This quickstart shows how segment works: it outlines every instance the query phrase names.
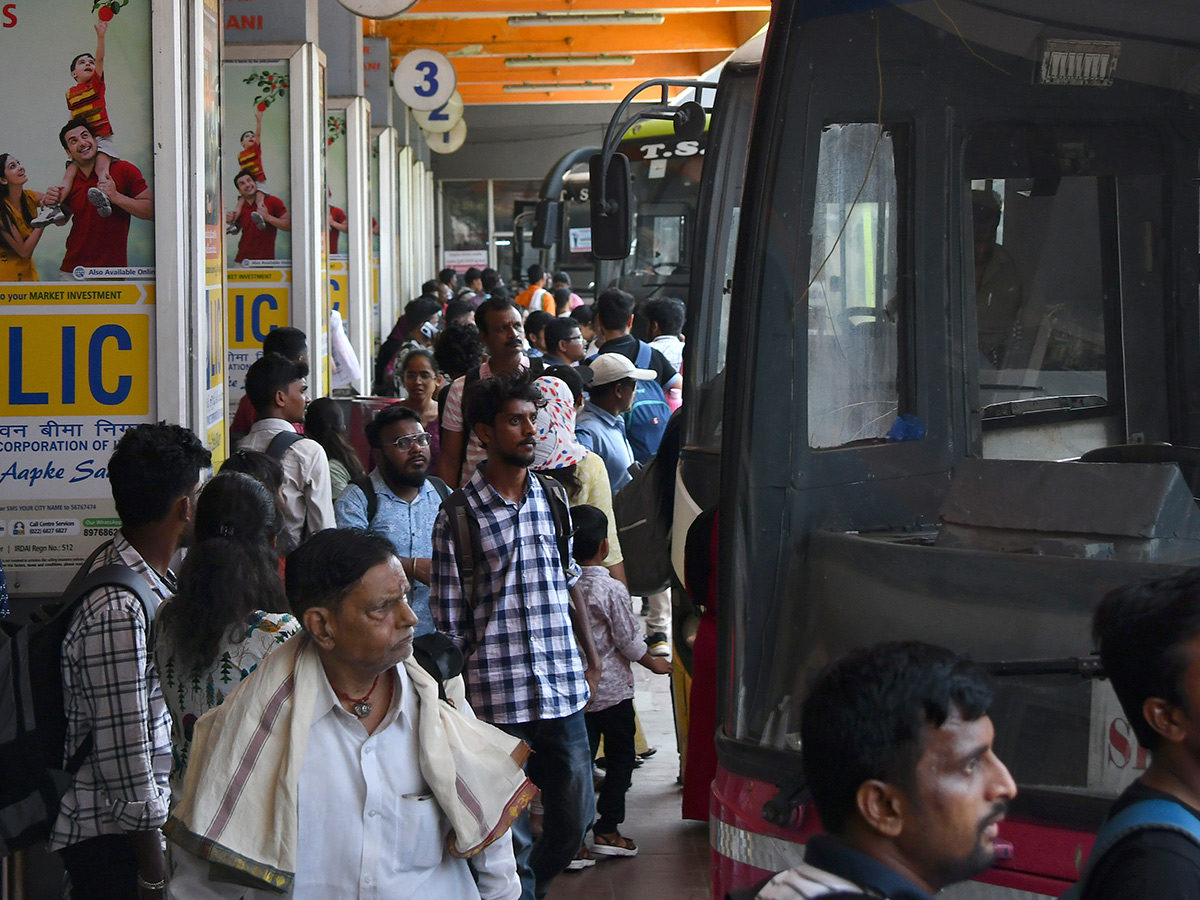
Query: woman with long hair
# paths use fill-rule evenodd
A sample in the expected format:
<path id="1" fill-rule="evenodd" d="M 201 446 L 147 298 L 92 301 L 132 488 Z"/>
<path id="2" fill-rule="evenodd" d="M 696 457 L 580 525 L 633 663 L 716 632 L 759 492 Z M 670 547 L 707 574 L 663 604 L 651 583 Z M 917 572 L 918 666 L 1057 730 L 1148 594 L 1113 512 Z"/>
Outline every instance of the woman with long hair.
<path id="1" fill-rule="evenodd" d="M 436 472 L 440 447 L 439 408 L 437 397 L 439 388 L 437 372 L 433 353 L 425 349 L 414 349 L 406 357 L 403 368 L 404 384 L 408 395 L 398 403 L 420 415 L 425 430 L 431 434 L 429 450 L 430 454 L 429 471 Z"/>
<path id="2" fill-rule="evenodd" d="M 32 255 L 43 233 L 44 228 L 31 225 L 43 195 L 23 188 L 29 179 L 22 164 L 12 154 L 2 153 L 0 157 L 0 263 L 0 282 L 38 281 L 38 276 Z"/>
<path id="3" fill-rule="evenodd" d="M 223 471 L 205 486 L 196 505 L 194 542 L 182 565 L 176 595 L 163 605 L 155 622 L 155 659 L 172 721 L 173 761 L 171 779 L 173 793 L 182 786 L 195 721 L 208 710 L 221 704 L 236 685 L 253 671 L 267 654 L 301 628 L 298 620 L 286 613 L 269 611 L 287 608 L 283 584 L 278 573 L 275 541 L 280 525 L 274 500 L 266 488 L 248 475 Z"/>
<path id="4" fill-rule="evenodd" d="M 345 420 L 340 405 L 334 399 L 326 397 L 312 401 L 308 406 L 305 417 L 305 435 L 319 443 L 325 451 L 329 464 L 332 500 L 338 500 L 351 482 L 366 476 L 365 468 L 347 438 Z"/>
<path id="5" fill-rule="evenodd" d="M 576 408 L 573 394 L 567 383 L 557 377 L 541 376 L 534 382 L 547 404 L 538 410 L 536 444 L 532 468 L 553 477 L 565 487 L 570 506 L 591 505 L 601 510 L 608 519 L 609 554 L 602 563 L 615 578 L 625 584 L 625 573 L 612 505 L 612 495 L 608 474 L 602 459 L 577 441 L 575 434 L 575 420 Z"/>

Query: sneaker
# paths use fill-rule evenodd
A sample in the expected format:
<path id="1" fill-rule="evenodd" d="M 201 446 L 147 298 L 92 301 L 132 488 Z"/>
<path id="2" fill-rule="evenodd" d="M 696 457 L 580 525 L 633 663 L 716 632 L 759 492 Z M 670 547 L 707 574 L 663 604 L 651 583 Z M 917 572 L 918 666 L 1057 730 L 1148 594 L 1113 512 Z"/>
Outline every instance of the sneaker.
<path id="1" fill-rule="evenodd" d="M 226 225 L 225 233 L 230 235 L 237 234 L 240 230 L 240 225 L 236 222 L 231 222 Z"/>
<path id="2" fill-rule="evenodd" d="M 67 220 L 67 216 L 61 205 L 51 205 L 45 207 L 37 216 L 30 221 L 30 225 L 34 228 L 63 223 Z"/>
<path id="3" fill-rule="evenodd" d="M 109 217 L 112 213 L 112 206 L 110 200 L 104 192 L 97 187 L 90 187 L 87 192 L 87 199 L 97 210 L 98 214 L 102 217 Z"/>
<path id="4" fill-rule="evenodd" d="M 266 230 L 267 224 L 262 214 L 257 211 L 253 211 L 250 215 L 251 220 L 259 230 Z"/>
<path id="5" fill-rule="evenodd" d="M 669 657 L 671 653 L 668 639 L 666 634 L 661 632 L 656 632 L 647 636 L 648 651 L 651 656 L 664 658 Z"/>
<path id="6" fill-rule="evenodd" d="M 578 871 L 583 869 L 592 867 L 596 865 L 596 859 L 589 851 L 587 847 L 583 845 L 572 860 L 567 864 L 566 871 Z"/>
<path id="7" fill-rule="evenodd" d="M 638 849 L 634 842 L 618 832 L 614 832 L 607 834 L 593 833 L 593 844 L 591 849 L 594 854 L 603 856 L 626 857 L 633 857 L 637 855 Z"/>

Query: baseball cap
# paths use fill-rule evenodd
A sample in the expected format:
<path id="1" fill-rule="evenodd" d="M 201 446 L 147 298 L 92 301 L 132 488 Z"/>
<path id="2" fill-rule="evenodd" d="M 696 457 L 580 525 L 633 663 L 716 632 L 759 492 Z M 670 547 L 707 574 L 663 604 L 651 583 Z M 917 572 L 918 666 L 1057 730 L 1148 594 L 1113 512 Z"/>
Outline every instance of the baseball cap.
<path id="1" fill-rule="evenodd" d="M 640 381 L 649 381 L 657 378 L 657 374 L 654 370 L 636 368 L 632 361 L 619 352 L 602 353 L 588 364 L 593 374 L 590 387 L 596 387 L 615 382 L 628 378 Z"/>

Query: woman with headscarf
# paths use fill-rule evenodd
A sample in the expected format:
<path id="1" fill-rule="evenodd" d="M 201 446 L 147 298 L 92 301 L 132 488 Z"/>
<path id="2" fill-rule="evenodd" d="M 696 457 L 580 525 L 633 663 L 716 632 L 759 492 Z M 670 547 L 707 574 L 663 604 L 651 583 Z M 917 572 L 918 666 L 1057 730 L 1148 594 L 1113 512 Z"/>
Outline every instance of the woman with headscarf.
<path id="1" fill-rule="evenodd" d="M 532 467 L 553 477 L 565 486 L 571 506 L 590 505 L 600 509 L 608 519 L 608 536 L 610 551 L 603 564 L 615 578 L 625 583 L 625 573 L 612 505 L 612 494 L 607 471 L 601 458 L 578 442 L 575 436 L 575 404 L 572 392 L 565 382 L 556 377 L 542 376 L 534 382 L 547 404 L 537 412 L 537 443 Z"/>

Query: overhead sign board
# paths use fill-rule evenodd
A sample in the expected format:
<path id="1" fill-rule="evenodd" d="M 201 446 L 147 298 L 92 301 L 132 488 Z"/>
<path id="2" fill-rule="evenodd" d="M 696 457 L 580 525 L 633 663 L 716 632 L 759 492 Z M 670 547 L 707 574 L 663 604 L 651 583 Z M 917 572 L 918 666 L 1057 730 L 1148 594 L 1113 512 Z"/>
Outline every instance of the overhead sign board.
<path id="1" fill-rule="evenodd" d="M 431 49 L 418 49 L 410 52 L 402 58 L 393 73 L 394 88 L 401 101 L 414 110 L 436 110 L 448 101 L 456 90 L 456 74 L 452 64 L 443 54 Z"/>

